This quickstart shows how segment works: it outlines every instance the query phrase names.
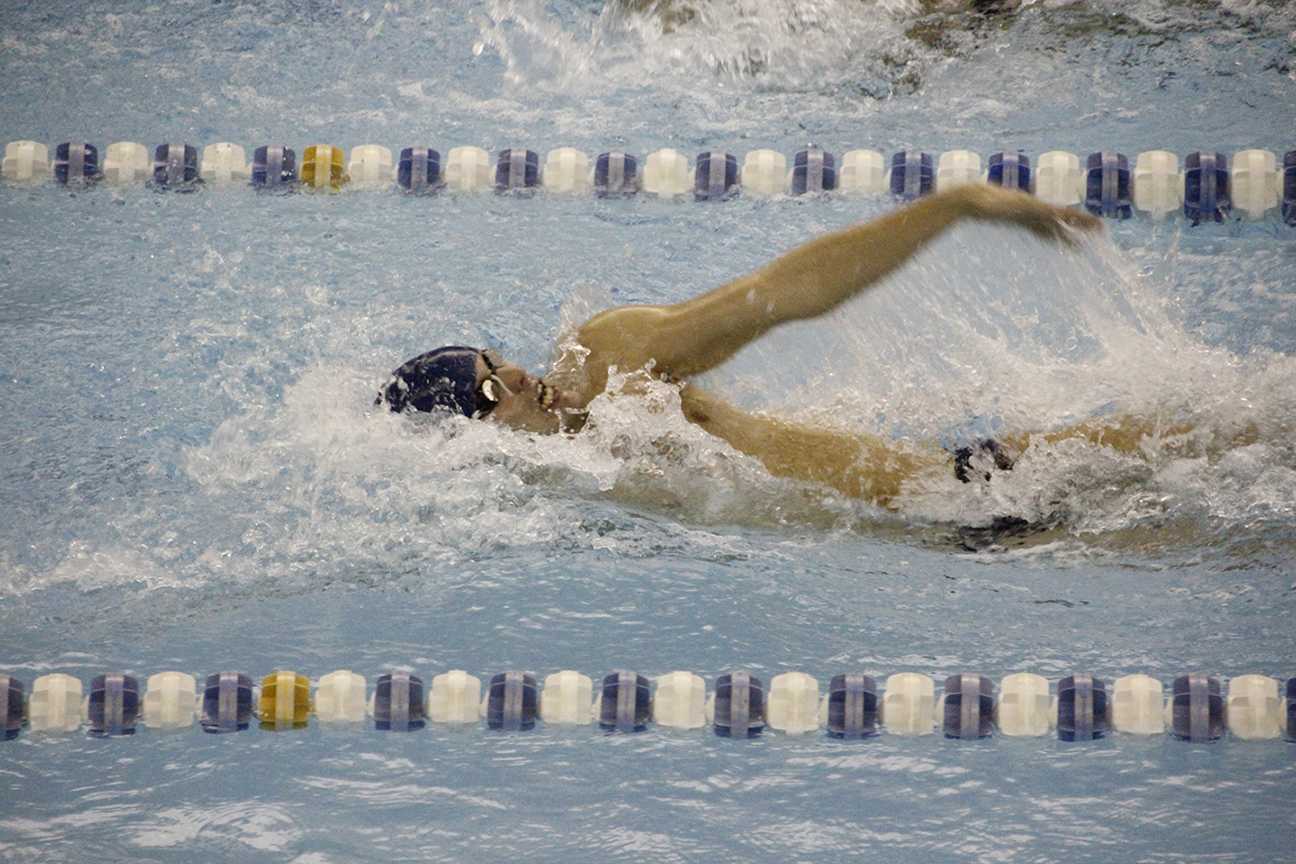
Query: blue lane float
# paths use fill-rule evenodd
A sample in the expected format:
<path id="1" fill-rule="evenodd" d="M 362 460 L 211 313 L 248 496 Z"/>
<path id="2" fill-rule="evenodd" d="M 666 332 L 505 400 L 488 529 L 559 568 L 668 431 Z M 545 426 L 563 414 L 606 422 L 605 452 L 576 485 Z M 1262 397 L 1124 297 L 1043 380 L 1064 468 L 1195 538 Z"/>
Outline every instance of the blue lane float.
<path id="1" fill-rule="evenodd" d="M 934 191 L 935 170 L 933 158 L 929 153 L 914 151 L 900 151 L 892 155 L 890 170 L 890 191 L 892 195 L 903 200 L 914 200 Z"/>
<path id="2" fill-rule="evenodd" d="M 435 149 L 423 147 L 406 147 L 401 150 L 397 170 L 397 183 L 404 191 L 415 193 L 435 191 L 444 185 L 441 170 L 441 162 L 440 153 Z"/>
<path id="3" fill-rule="evenodd" d="M 1215 741 L 1222 737 L 1225 729 L 1224 703 L 1219 678 L 1200 674 L 1192 674 L 1177 677 L 1173 683 L 1170 705 L 1170 730 L 1175 737 L 1196 743 Z"/>
<path id="4" fill-rule="evenodd" d="M 1204 221 L 1220 223 L 1225 221 L 1231 210 L 1230 181 L 1226 156 L 1221 153 L 1196 152 L 1185 157 L 1184 186 L 1184 216 L 1195 226 Z"/>
<path id="5" fill-rule="evenodd" d="M 1296 742 L 1296 676 L 1287 680 L 1285 684 L 1285 696 L 1282 714 L 1283 733 L 1286 740 L 1290 742 Z"/>
<path id="6" fill-rule="evenodd" d="M 381 675 L 376 682 L 373 711 L 375 726 L 378 730 L 404 732 L 422 729 L 426 721 L 424 687 L 422 679 L 415 675 L 402 671 Z"/>
<path id="7" fill-rule="evenodd" d="M 294 186 L 298 180 L 296 154 L 292 147 L 277 145 L 263 145 L 255 149 L 251 172 L 251 183 L 254 187 L 270 189 L 282 189 Z"/>
<path id="8" fill-rule="evenodd" d="M 185 190 L 193 189 L 201 182 L 197 148 L 188 144 L 162 144 L 155 148 L 153 165 L 152 184 L 155 188 Z"/>
<path id="9" fill-rule="evenodd" d="M 647 729 L 652 713 L 652 701 L 651 684 L 648 678 L 631 671 L 616 671 L 604 677 L 600 692 L 598 715 L 599 726 L 605 730 L 625 732 L 638 732 Z"/>
<path id="10" fill-rule="evenodd" d="M 203 690 L 200 724 L 204 731 L 215 734 L 233 733 L 248 730 L 253 714 L 253 686 L 250 676 L 236 672 L 222 672 L 208 675 Z"/>
<path id="11" fill-rule="evenodd" d="M 1059 739 L 1066 741 L 1087 741 L 1104 737 L 1109 733 L 1111 721 L 1107 690 L 1103 681 L 1089 674 L 1076 674 L 1062 679 L 1058 685 L 1058 699 L 1057 732 Z"/>
<path id="12" fill-rule="evenodd" d="M 830 192 L 838 188 L 838 175 L 834 155 L 816 147 L 798 151 L 794 156 L 788 193 L 795 196 L 811 193 Z"/>
<path id="13" fill-rule="evenodd" d="M 860 674 L 842 674 L 832 678 L 829 685 L 826 723 L 829 735 L 839 738 L 852 739 L 872 737 L 878 734 L 878 700 L 876 682 L 871 676 Z"/>
<path id="14" fill-rule="evenodd" d="M 17 679 L 7 675 L 0 674 L 0 723 L 4 723 L 0 730 L 0 740 L 12 740 L 20 735 L 25 719 L 25 711 L 24 690 L 22 682 Z"/>
<path id="15" fill-rule="evenodd" d="M 1032 186 L 1031 164 L 1029 157 L 1020 152 L 1000 152 L 989 155 L 986 183 L 1027 192 L 1031 192 Z"/>
<path id="16" fill-rule="evenodd" d="M 95 145 L 85 143 L 65 142 L 56 146 L 53 172 L 56 182 L 66 185 L 70 182 L 91 182 L 100 178 L 99 155 Z"/>
<path id="17" fill-rule="evenodd" d="M 134 735 L 140 708 L 140 696 L 137 678 L 122 674 L 107 674 L 95 677 L 91 682 L 87 706 L 87 716 L 90 734 L 97 737 L 111 737 Z"/>
<path id="18" fill-rule="evenodd" d="M 593 185 L 596 197 L 621 197 L 635 195 L 640 188 L 639 167 L 635 156 L 619 151 L 612 151 L 599 154 L 595 163 Z"/>
<path id="19" fill-rule="evenodd" d="M 535 727 L 538 711 L 538 690 L 535 676 L 517 670 L 497 674 L 491 678 L 488 688 L 486 712 L 487 726 L 492 729 L 507 731 L 527 731 Z"/>
<path id="20" fill-rule="evenodd" d="M 526 192 L 536 189 L 540 184 L 540 162 L 538 154 L 533 150 L 513 148 L 502 150 L 497 154 L 494 179 L 495 189 L 499 192 Z"/>
<path id="21" fill-rule="evenodd" d="M 1094 215 L 1118 219 L 1129 219 L 1132 214 L 1132 191 L 1131 174 L 1128 159 L 1124 154 L 1104 151 L 1090 154 L 1087 159 L 1085 173 L 1085 208 Z"/>
<path id="22" fill-rule="evenodd" d="M 945 737 L 966 740 L 984 738 L 992 736 L 995 705 L 994 684 L 986 675 L 966 674 L 952 675 L 946 679 L 943 699 L 942 726 Z"/>
<path id="23" fill-rule="evenodd" d="M 1283 160 L 1281 213 L 1283 220 L 1287 225 L 1296 226 L 1296 150 L 1286 152 Z"/>
<path id="24" fill-rule="evenodd" d="M 743 670 L 721 675 L 717 678 L 713 708 L 714 715 L 713 724 L 715 734 L 722 737 L 748 738 L 759 735 L 766 726 L 765 694 L 763 684 L 760 679 Z"/>
<path id="25" fill-rule="evenodd" d="M 698 154 L 695 163 L 693 196 L 696 201 L 722 201 L 737 193 L 739 184 L 739 174 L 737 158 L 733 155 L 722 151 L 705 151 Z"/>

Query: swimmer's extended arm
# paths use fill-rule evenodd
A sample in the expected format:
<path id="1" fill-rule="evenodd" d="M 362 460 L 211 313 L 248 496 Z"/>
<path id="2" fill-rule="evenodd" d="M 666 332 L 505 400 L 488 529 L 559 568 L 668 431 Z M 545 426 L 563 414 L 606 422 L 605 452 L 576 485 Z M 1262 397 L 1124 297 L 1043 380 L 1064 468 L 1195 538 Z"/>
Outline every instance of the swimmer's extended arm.
<path id="1" fill-rule="evenodd" d="M 751 341 L 779 324 L 822 316 L 884 278 L 951 225 L 965 218 L 1017 224 L 1047 239 L 1070 240 L 1069 227 L 1096 229 L 1100 221 L 1082 212 L 1053 207 L 1024 194 L 986 185 L 970 185 L 930 196 L 871 221 L 818 238 L 786 254 L 761 269 L 696 298 L 670 306 L 630 306 L 613 309 L 594 317 L 581 328 L 578 341 L 605 364 L 633 370 L 655 359 L 656 369 L 680 380 L 718 366 Z"/>
<path id="2" fill-rule="evenodd" d="M 883 507 L 891 507 L 906 483 L 924 471 L 943 468 L 949 461 L 947 454 L 934 449 L 907 449 L 866 434 L 849 434 L 819 427 L 811 427 L 759 414 L 752 414 L 735 407 L 692 384 L 681 390 L 681 406 L 687 419 L 726 441 L 735 449 L 759 460 L 772 475 L 827 485 L 848 496 L 866 500 Z"/>
<path id="3" fill-rule="evenodd" d="M 1202 430 L 1188 421 L 1169 422 L 1157 417 L 1122 415 L 1114 417 L 1095 419 L 1044 433 L 1018 433 L 999 436 L 1002 443 L 1019 452 L 1023 451 L 1036 439 L 1050 445 L 1069 440 L 1081 440 L 1096 446 L 1107 447 L 1126 455 L 1150 455 L 1160 451 L 1174 455 L 1219 453 L 1254 444 L 1262 439 L 1262 431 L 1255 422 L 1247 422 L 1232 430 Z"/>

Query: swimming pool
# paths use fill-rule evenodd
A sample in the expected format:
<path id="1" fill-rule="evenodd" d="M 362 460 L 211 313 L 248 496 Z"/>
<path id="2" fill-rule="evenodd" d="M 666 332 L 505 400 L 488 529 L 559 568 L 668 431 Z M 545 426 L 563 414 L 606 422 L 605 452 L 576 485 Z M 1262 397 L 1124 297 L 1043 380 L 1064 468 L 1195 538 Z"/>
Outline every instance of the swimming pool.
<path id="1" fill-rule="evenodd" d="M 0 669 L 25 681 L 59 670 L 83 680 L 111 671 L 360 673 L 470 671 L 697 673 L 807 671 L 824 684 L 839 672 L 1066 676 L 1296 674 L 1296 465 L 1289 432 L 1296 413 L 1296 231 L 1273 221 L 1187 227 L 1183 220 L 1110 222 L 1111 243 L 1065 257 L 1009 232 L 974 226 L 938 242 L 923 259 L 827 322 L 779 331 L 707 380 L 739 403 L 778 411 L 801 405 L 883 435 L 950 438 L 992 428 L 1040 428 L 1129 407 L 1195 421 L 1218 436 L 1251 422 L 1270 435 L 1227 456 L 1120 460 L 1094 449 L 1040 448 L 1005 483 L 916 494 L 894 515 L 775 479 L 667 413 L 612 399 L 597 408 L 597 428 L 575 439 L 534 440 L 485 426 L 447 431 L 369 413 L 376 385 L 401 360 L 441 342 L 489 345 L 540 369 L 562 322 L 611 303 L 675 301 L 745 272 L 798 242 L 892 207 L 883 197 L 739 198 L 723 203 L 376 193 L 269 195 L 214 184 L 194 195 L 0 184 L 0 502 Z M 1042 8 L 946 31 L 898 3 L 862 14 L 851 3 L 710 4 L 676 30 L 592 3 L 492 4 L 3 5 L 4 140 L 163 141 L 412 146 L 653 151 L 829 149 L 1122 152 L 1293 149 L 1293 13 L 1280 5 L 1092 4 Z M 1 745 L 0 857 L 13 860 L 509 860 L 815 860 L 872 853 L 898 860 L 1282 860 L 1289 855 L 1294 749 L 1282 741 L 1199 744 L 1121 734 L 1088 744 L 999 736 L 976 742 L 885 734 L 862 743 L 773 733 L 745 741 L 655 728 L 632 736 L 543 726 L 526 734 L 430 727 L 405 735 L 313 724 L 296 732 L 23 735 Z M 957 530 L 1003 514 L 1056 520 L 1053 531 L 982 548 L 984 536 Z"/>

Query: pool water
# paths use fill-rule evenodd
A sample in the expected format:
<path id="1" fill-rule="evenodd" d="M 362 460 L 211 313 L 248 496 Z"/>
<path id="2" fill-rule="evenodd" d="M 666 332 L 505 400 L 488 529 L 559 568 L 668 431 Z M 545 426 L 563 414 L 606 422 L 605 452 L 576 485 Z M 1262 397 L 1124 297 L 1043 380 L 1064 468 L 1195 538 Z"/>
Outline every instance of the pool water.
<path id="1" fill-rule="evenodd" d="M 1130 412 L 1197 428 L 1182 450 L 1165 441 L 1132 458 L 1091 446 L 1036 444 L 990 485 L 946 481 L 910 490 L 894 513 L 781 479 L 683 421 L 665 384 L 644 399 L 600 398 L 583 435 L 537 439 L 483 424 L 430 425 L 372 410 L 375 389 L 402 360 L 442 343 L 485 345 L 540 371 L 564 328 L 611 304 L 675 302 L 746 272 L 801 242 L 895 206 L 874 198 L 739 198 L 722 204 L 378 192 L 275 195 L 213 185 L 194 194 L 0 183 L 0 670 L 29 682 L 44 674 L 270 671 L 436 674 L 447 669 L 665 673 L 810 672 L 823 684 L 840 672 L 1067 676 L 1296 674 L 1296 230 L 1271 220 L 1189 228 L 1183 220 L 1110 222 L 1104 239 L 1066 254 L 1004 228 L 961 226 L 866 296 L 825 320 L 781 328 L 702 382 L 743 406 L 903 439 L 949 442 Z M 693 2 L 682 19 L 597 2 L 345 3 L 0 4 L 4 140 L 162 141 L 411 146 L 652 151 L 844 149 L 1174 151 L 1296 148 L 1296 11 L 1279 2 L 1034 3 L 1011 15 L 928 14 L 911 2 Z M 0 745 L 1 861 L 691 860 L 806 861 L 873 855 L 897 861 L 1290 861 L 1296 749 L 1283 742 L 1190 742 L 1120 735 L 1087 744 L 999 736 L 979 742 L 883 735 L 863 743 L 770 733 L 746 742 L 658 729 L 633 735 L 544 727 L 522 735 L 433 727 L 407 735 L 313 725 L 298 732 L 207 736 L 198 729 L 111 739 L 29 733 Z M 1049 526 L 1021 536 L 986 530 L 1005 515 Z"/>

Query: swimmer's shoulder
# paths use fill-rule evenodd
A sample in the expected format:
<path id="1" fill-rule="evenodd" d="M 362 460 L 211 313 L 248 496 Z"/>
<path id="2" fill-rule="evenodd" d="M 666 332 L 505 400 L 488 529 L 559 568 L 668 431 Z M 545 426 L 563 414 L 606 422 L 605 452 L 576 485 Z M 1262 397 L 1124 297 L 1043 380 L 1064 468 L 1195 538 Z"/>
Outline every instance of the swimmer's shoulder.
<path id="1" fill-rule="evenodd" d="M 568 392 L 580 394 L 585 405 L 606 388 L 610 368 L 614 367 L 622 371 L 635 371 L 647 367 L 651 363 L 662 372 L 668 371 L 662 362 L 670 353 L 669 339 L 663 339 L 664 325 L 672 319 L 669 307 L 641 305 L 616 307 L 596 314 L 582 325 L 560 339 L 547 381 Z"/>
<path id="2" fill-rule="evenodd" d="M 578 329 L 575 339 L 587 353 L 586 366 L 605 370 L 612 366 L 628 371 L 642 368 L 650 362 L 656 362 L 659 366 L 671 356 L 672 347 L 665 335 L 672 318 L 671 307 L 643 305 L 617 307 L 597 314 Z"/>

